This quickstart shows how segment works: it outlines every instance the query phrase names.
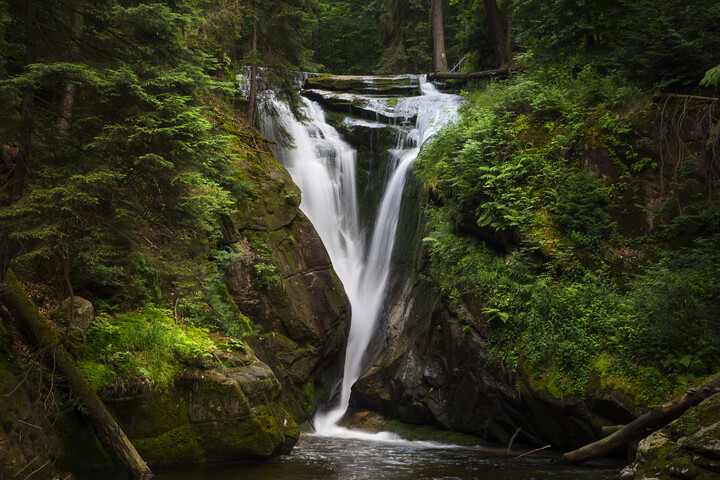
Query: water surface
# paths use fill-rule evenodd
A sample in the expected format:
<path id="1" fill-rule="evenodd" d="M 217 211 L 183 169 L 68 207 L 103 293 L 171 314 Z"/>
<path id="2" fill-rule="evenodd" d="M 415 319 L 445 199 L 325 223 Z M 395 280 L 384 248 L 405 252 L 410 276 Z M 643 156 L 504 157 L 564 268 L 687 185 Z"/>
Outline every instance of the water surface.
<path id="1" fill-rule="evenodd" d="M 159 480 L 292 480 L 349 480 L 353 479 L 430 480 L 467 480 L 471 479 L 496 480 L 606 480 L 614 479 L 622 466 L 614 464 L 593 464 L 580 467 L 561 466 L 553 463 L 549 456 L 524 457 L 518 460 L 505 462 L 505 450 L 477 447 L 459 447 L 421 442 L 330 437 L 306 434 L 302 436 L 291 454 L 272 461 L 253 464 L 240 464 L 207 466 L 179 471 L 158 472 L 153 478 Z M 517 455 L 521 452 L 511 452 L 510 459 Z"/>

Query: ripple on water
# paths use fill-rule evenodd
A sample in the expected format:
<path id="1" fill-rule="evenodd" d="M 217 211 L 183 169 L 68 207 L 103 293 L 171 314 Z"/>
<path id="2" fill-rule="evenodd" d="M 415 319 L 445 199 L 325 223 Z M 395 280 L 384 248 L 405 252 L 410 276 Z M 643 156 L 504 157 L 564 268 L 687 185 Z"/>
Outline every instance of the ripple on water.
<path id="1" fill-rule="evenodd" d="M 525 457 L 515 462 L 505 462 L 505 450 L 484 447 L 463 447 L 439 444 L 431 442 L 413 442 L 391 437 L 345 431 L 333 436 L 329 434 L 315 435 L 304 434 L 291 454 L 268 462 L 203 466 L 170 471 L 157 471 L 154 480 L 391 480 L 608 480 L 615 479 L 622 466 L 614 464 L 594 464 L 580 468 L 552 464 L 550 456 L 534 457 Z M 124 475 L 111 476 L 105 475 L 77 475 L 78 480 L 101 479 L 105 480 L 126 479 Z"/>

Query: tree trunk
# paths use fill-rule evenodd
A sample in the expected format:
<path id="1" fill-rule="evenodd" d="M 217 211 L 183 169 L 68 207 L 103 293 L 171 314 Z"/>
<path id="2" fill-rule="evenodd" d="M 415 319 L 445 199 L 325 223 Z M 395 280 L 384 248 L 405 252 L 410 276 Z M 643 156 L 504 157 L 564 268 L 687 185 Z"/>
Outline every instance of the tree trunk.
<path id="1" fill-rule="evenodd" d="M 442 0 L 432 0 L 432 16 L 433 36 L 434 58 L 434 67 L 436 72 L 447 72 L 448 67 L 445 48 L 443 16 L 443 4 Z"/>
<path id="2" fill-rule="evenodd" d="M 490 29 L 491 39 L 497 62 L 500 67 L 506 67 L 510 65 L 512 57 L 510 47 L 510 40 L 509 42 L 510 30 L 506 34 L 502 24 L 499 11 L 496 0 L 484 0 L 485 10 Z M 510 20 L 507 25 L 511 25 Z"/>
<path id="3" fill-rule="evenodd" d="M 20 136 L 19 149 L 16 159 L 12 177 L 13 185 L 13 199 L 17 201 L 24 188 L 25 177 L 29 169 L 32 153 L 33 115 L 35 90 L 32 85 L 28 85 L 24 90 L 23 94 L 22 111 L 22 118 Z M 26 67 L 36 62 L 37 46 L 36 4 L 35 0 L 26 0 L 26 46 L 25 63 Z"/>
<path id="4" fill-rule="evenodd" d="M 0 285 L 0 300 L 12 314 L 16 324 L 41 350 L 46 361 L 57 367 L 67 379 L 71 392 L 83 403 L 87 415 L 100 438 L 133 478 L 147 479 L 152 473 L 77 367 L 72 358 L 61 344 L 57 335 L 41 315 L 11 270 L 7 269 L 5 280 Z"/>
<path id="5" fill-rule="evenodd" d="M 64 86 L 60 109 L 60 115 L 58 121 L 58 125 L 61 135 L 65 135 L 70 128 L 76 91 L 76 84 L 72 82 L 67 82 Z M 81 1 L 76 3 L 73 21 L 71 45 L 69 49 L 69 58 L 71 62 L 77 61 L 80 54 L 80 42 L 84 20 L 84 2 Z"/>
<path id="6" fill-rule="evenodd" d="M 18 142 L 18 152 L 15 158 L 15 164 L 10 173 L 8 181 L 11 201 L 17 201 L 21 196 L 24 189 L 25 179 L 28 173 L 32 156 L 33 120 L 34 100 L 35 90 L 33 85 L 29 85 L 24 88 L 21 109 L 21 119 Z M 25 22 L 26 38 L 25 67 L 36 62 L 37 50 L 36 0 L 26 0 L 26 17 Z M 4 280 L 5 272 L 17 250 L 17 241 L 9 237 L 8 232 L 2 232 L 0 239 L 0 281 Z"/>
<path id="7" fill-rule="evenodd" d="M 698 404 L 715 393 L 720 391 L 720 374 L 717 374 L 696 389 L 691 388 L 683 396 L 676 398 L 654 408 L 649 412 L 639 417 L 610 435 L 602 439 L 573 451 L 564 454 L 557 462 L 565 464 L 580 464 L 607 455 L 627 445 L 632 441 L 646 436 L 677 418 L 688 409 Z"/>
<path id="8" fill-rule="evenodd" d="M 321 35 L 321 31 L 319 25 L 315 25 L 312 31 L 311 40 L 313 52 L 313 62 L 320 63 L 320 53 Z"/>
<path id="9" fill-rule="evenodd" d="M 255 17 L 253 21 L 253 26 L 251 42 L 251 50 L 253 57 L 251 65 L 250 78 L 250 86 L 249 99 L 248 114 L 249 120 L 251 124 L 255 124 L 256 106 L 257 72 L 257 63 L 256 59 L 257 45 L 257 29 L 258 25 L 257 18 L 257 2 L 253 0 L 253 10 Z"/>

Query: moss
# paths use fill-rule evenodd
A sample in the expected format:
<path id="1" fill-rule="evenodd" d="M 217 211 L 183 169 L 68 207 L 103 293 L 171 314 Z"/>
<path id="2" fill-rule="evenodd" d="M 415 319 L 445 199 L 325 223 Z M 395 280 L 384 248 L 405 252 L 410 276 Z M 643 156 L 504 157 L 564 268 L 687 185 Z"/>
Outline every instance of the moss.
<path id="1" fill-rule="evenodd" d="M 212 460 L 214 456 L 226 458 L 230 457 L 241 458 L 271 458 L 282 441 L 284 434 L 283 429 L 275 419 L 270 408 L 266 406 L 255 408 L 252 414 L 233 421 L 226 422 L 221 425 L 208 423 L 195 424 L 191 427 L 208 453 L 208 459 Z"/>
<path id="2" fill-rule="evenodd" d="M 404 423 L 398 420 L 392 420 L 384 426 L 384 431 L 394 433 L 404 439 L 415 441 L 431 441 L 456 445 L 472 446 L 475 445 L 490 445 L 479 437 L 472 435 L 459 432 L 444 430 L 432 426 L 422 425 L 413 425 Z"/>
<path id="3" fill-rule="evenodd" d="M 193 433 L 189 425 L 185 425 L 166 432 L 158 436 L 154 437 L 133 440 L 133 443 L 140 454 L 150 465 L 166 465 L 184 463 L 190 463 L 194 461 L 201 461 L 205 455 L 205 450 L 201 447 L 200 443 Z"/>
<path id="4" fill-rule="evenodd" d="M 82 359 L 78 361 L 78 367 L 88 381 L 94 391 L 98 392 L 112 383 L 116 378 L 116 372 L 106 364 L 89 359 Z"/>

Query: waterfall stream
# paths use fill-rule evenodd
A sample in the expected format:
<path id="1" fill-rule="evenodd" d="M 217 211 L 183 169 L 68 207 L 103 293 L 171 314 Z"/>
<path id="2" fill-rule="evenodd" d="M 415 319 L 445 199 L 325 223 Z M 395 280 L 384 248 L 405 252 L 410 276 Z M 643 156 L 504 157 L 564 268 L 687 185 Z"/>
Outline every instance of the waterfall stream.
<path id="1" fill-rule="evenodd" d="M 385 300 L 391 258 L 400 211 L 400 206 L 406 175 L 424 142 L 450 121 L 456 118 L 460 100 L 458 96 L 441 93 L 421 78 L 419 96 L 398 98 L 393 110 L 402 114 L 402 118 L 416 118 L 415 125 L 401 126 L 394 149 L 389 150 L 389 174 L 370 236 L 364 232 L 359 219 L 356 179 L 356 152 L 325 119 L 324 111 L 318 103 L 304 99 L 304 114 L 309 120 L 304 126 L 292 116 L 287 106 L 271 98 L 265 100 L 275 102 L 272 108 L 280 114 L 276 117 L 262 118 L 261 129 L 265 136 L 276 139 L 281 138 L 283 130 L 291 136 L 295 149 L 278 144 L 273 149 L 278 159 L 287 169 L 302 192 L 301 209 L 314 225 L 325 245 L 335 270 L 343 284 L 352 307 L 352 318 L 346 353 L 340 399 L 335 407 L 317 414 L 314 420 L 315 430 L 320 433 L 331 431 L 347 410 L 352 386 L 360 376 L 364 367 L 364 355 L 379 323 L 379 319 Z"/>

